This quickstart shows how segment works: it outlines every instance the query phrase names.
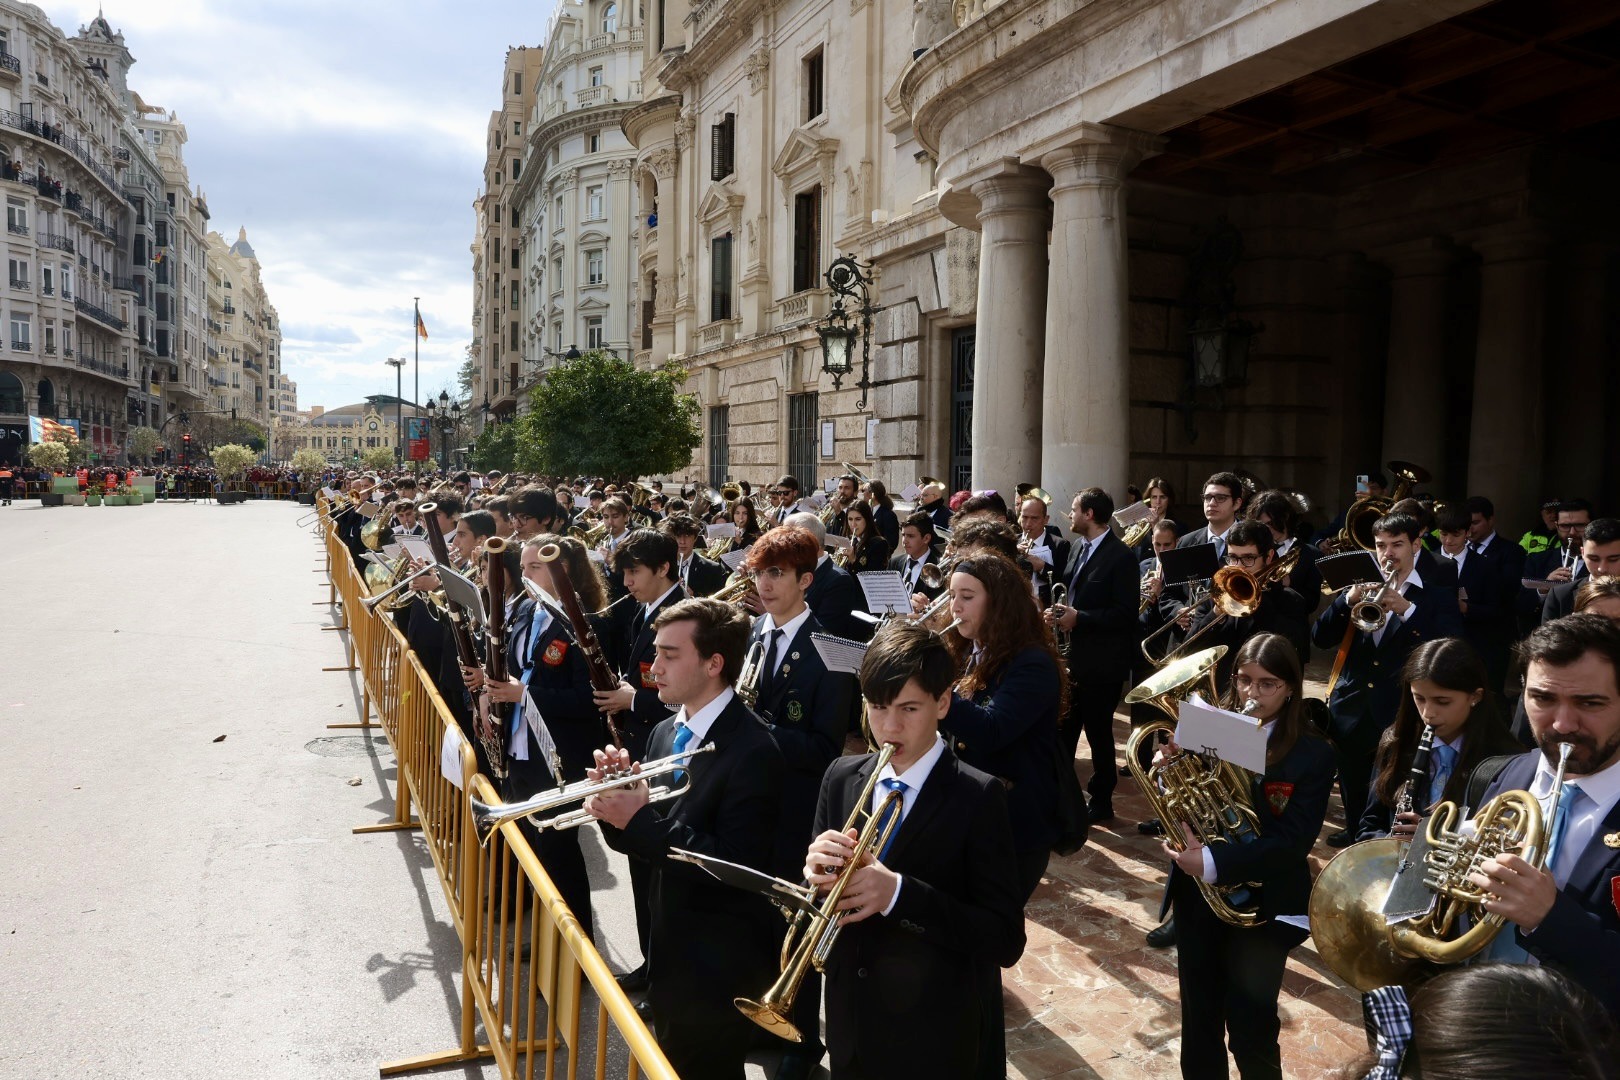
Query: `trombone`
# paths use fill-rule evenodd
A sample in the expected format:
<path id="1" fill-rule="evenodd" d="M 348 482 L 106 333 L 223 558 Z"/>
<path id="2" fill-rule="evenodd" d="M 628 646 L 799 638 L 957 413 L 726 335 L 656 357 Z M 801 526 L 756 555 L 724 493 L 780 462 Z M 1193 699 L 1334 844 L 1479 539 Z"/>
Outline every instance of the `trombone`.
<path id="1" fill-rule="evenodd" d="M 538 814 L 642 781 L 683 771 L 687 774 L 674 786 L 660 784 L 649 786 L 649 802 L 657 802 L 678 797 L 688 790 L 691 780 L 688 765 L 692 757 L 715 749 L 715 743 L 707 743 L 695 749 L 642 763 L 628 771 L 611 770 L 598 781 L 582 780 L 566 783 L 517 803 L 491 805 L 471 796 L 469 801 L 480 845 L 487 845 L 490 836 L 505 822 L 527 817 L 538 829 L 552 828 L 560 831 L 579 827 L 594 819 L 581 808 L 546 818 L 536 818 Z M 553 768 L 560 775 L 560 763 L 554 763 Z"/>
<path id="2" fill-rule="evenodd" d="M 362 599 L 362 604 L 368 612 L 374 610 L 378 605 L 383 603 L 401 590 L 406 588 L 418 577 L 437 569 L 437 563 L 428 562 L 410 574 L 399 580 L 382 592 Z"/>

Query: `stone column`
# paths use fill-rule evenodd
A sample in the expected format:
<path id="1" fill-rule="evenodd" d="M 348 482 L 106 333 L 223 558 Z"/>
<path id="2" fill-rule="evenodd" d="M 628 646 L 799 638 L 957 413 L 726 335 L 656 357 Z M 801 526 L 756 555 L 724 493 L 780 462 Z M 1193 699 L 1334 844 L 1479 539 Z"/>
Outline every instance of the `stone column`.
<path id="1" fill-rule="evenodd" d="M 1491 497 L 1497 509 L 1499 533 L 1515 538 L 1538 517 L 1544 442 L 1543 381 L 1545 313 L 1546 238 L 1529 223 L 1514 223 L 1492 230 L 1473 240 L 1472 246 L 1482 255 L 1479 325 L 1473 391 L 1467 494 Z"/>
<path id="2" fill-rule="evenodd" d="M 1610 446 L 1620 431 L 1610 426 L 1606 374 L 1610 353 L 1607 337 L 1606 282 L 1606 250 L 1602 244 L 1590 243 L 1559 251 L 1556 261 L 1559 279 L 1551 294 L 1555 308 L 1551 338 L 1558 343 L 1550 349 L 1544 375 L 1544 392 L 1556 411 L 1556 418 L 1547 427 L 1546 494 L 1565 498 L 1582 497 L 1606 508 L 1603 497 L 1604 453 L 1593 451 Z"/>
<path id="3" fill-rule="evenodd" d="M 1040 475 L 1030 477 L 1054 494 L 1054 510 L 1066 510 L 1075 490 L 1099 485 L 1121 503 L 1127 482 L 1130 449 L 1128 269 L 1124 177 L 1157 144 L 1155 139 L 1128 130 L 1088 124 L 1062 146 L 1040 151 L 1040 163 L 1052 176 L 1053 221 L 1045 321 L 1045 358 Z"/>
<path id="4" fill-rule="evenodd" d="M 1008 160 L 988 168 L 960 182 L 981 202 L 977 218 L 981 226 L 972 435 L 972 486 L 1010 492 L 1018 482 L 1041 483 L 1042 366 L 1047 280 L 1047 177 Z"/>
<path id="5" fill-rule="evenodd" d="M 1382 462 L 1404 459 L 1430 471 L 1434 479 L 1423 488 L 1436 492 L 1450 491 L 1444 471 L 1445 400 L 1444 369 L 1448 276 L 1456 257 L 1439 238 L 1427 238 L 1375 253 L 1375 257 L 1392 271 L 1390 325 L 1384 400 Z"/>

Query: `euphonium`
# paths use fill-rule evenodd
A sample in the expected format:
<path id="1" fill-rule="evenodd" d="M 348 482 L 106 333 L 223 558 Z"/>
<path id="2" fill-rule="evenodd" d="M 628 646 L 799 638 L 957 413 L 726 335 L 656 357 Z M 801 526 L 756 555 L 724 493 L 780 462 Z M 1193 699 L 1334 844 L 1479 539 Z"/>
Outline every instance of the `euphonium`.
<path id="1" fill-rule="evenodd" d="M 716 592 L 708 598 L 730 603 L 746 604 L 750 597 L 757 596 L 757 590 L 753 577 L 739 570 L 733 572 L 724 585 Z"/>
<path id="2" fill-rule="evenodd" d="M 1484 860 L 1515 852 L 1539 870 L 1546 862 L 1547 827 L 1557 819 L 1571 744 L 1563 743 L 1549 811 L 1545 816 L 1537 799 L 1527 790 L 1504 791 L 1484 805 L 1472 820 L 1472 832 L 1459 826 L 1460 808 L 1453 802 L 1435 805 L 1423 832 L 1423 885 L 1435 895 L 1428 911 L 1414 918 L 1390 925 L 1383 910 L 1397 872 L 1404 868 L 1407 845 L 1391 836 L 1364 841 L 1344 849 L 1328 863 L 1313 886 L 1309 907 L 1311 931 L 1320 956 L 1338 976 L 1359 990 L 1409 982 L 1413 971 L 1426 963 L 1444 965 L 1458 964 L 1484 951 L 1504 926 L 1503 916 L 1484 911 L 1485 892 L 1466 879 Z"/>
<path id="3" fill-rule="evenodd" d="M 846 833 L 860 825 L 862 818 L 867 819 L 841 872 L 813 913 L 795 912 L 782 947 L 781 975 L 758 1000 L 738 997 L 733 1002 L 745 1016 L 774 1034 L 794 1042 L 801 1042 L 804 1036 L 790 1018 L 795 998 L 810 967 L 823 972 L 840 930 L 838 905 L 851 879 L 869 856 L 878 857 L 901 819 L 896 804 L 902 797 L 899 792 L 890 792 L 874 814 L 868 810 L 880 776 L 895 752 L 894 744 L 885 744 L 878 754 L 868 778 L 842 831 Z"/>
<path id="4" fill-rule="evenodd" d="M 1187 825 L 1205 846 L 1249 842 L 1258 836 L 1258 820 L 1252 803 L 1249 774 L 1237 766 L 1184 749 L 1156 765 L 1145 768 L 1140 764 L 1138 749 L 1161 732 L 1172 732 L 1179 717 L 1179 703 L 1198 689 L 1208 701 L 1216 700 L 1215 667 L 1227 648 L 1218 645 L 1169 664 L 1127 694 L 1127 703 L 1149 702 L 1169 717 L 1135 728 L 1126 747 L 1126 764 L 1164 827 L 1167 841 L 1179 850 L 1184 843 L 1181 825 Z M 1196 884 L 1215 916 L 1236 927 L 1252 927 L 1261 922 L 1252 884 L 1216 885 L 1197 879 Z"/>

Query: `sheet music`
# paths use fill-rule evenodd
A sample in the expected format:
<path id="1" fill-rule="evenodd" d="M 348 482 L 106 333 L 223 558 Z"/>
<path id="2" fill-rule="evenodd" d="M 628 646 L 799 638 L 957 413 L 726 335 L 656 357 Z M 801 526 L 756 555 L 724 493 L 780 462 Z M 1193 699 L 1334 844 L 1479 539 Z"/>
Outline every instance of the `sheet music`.
<path id="1" fill-rule="evenodd" d="M 914 502 L 921 495 L 921 488 L 914 483 L 904 488 L 900 493 L 900 497 L 903 501 L 910 502 Z"/>
<path id="2" fill-rule="evenodd" d="M 441 742 L 440 766 L 442 775 L 459 790 L 462 786 L 460 747 L 466 742 L 465 737 L 459 729 L 453 725 L 447 725 Z"/>
<path id="3" fill-rule="evenodd" d="M 729 538 L 735 537 L 738 532 L 737 526 L 730 522 L 708 524 L 705 535 L 710 539 Z"/>
<path id="4" fill-rule="evenodd" d="M 1113 516 L 1114 523 L 1119 526 L 1122 531 L 1139 522 L 1151 516 L 1151 508 L 1144 502 L 1139 501 L 1116 512 Z"/>
<path id="5" fill-rule="evenodd" d="M 1195 695 L 1181 705 L 1175 740 L 1183 749 L 1214 755 L 1221 760 L 1259 774 L 1264 774 L 1266 761 L 1267 735 L 1256 721 L 1244 715 L 1209 705 Z"/>
<path id="6" fill-rule="evenodd" d="M 523 701 L 523 713 L 525 723 L 536 739 L 539 747 L 541 760 L 554 781 L 561 781 L 552 765 L 558 754 L 555 742 L 532 697 L 526 688 Z"/>
<path id="7" fill-rule="evenodd" d="M 838 478 L 834 477 L 829 477 L 824 480 L 824 491 L 829 494 L 833 493 L 837 489 Z"/>
<path id="8" fill-rule="evenodd" d="M 825 547 L 841 550 L 849 550 L 853 548 L 853 542 L 847 537 L 834 534 L 828 534 L 825 538 Z"/>
<path id="9" fill-rule="evenodd" d="M 410 554 L 412 560 L 421 563 L 432 563 L 434 559 L 433 553 L 426 541 L 418 537 L 400 535 L 396 537 L 398 546 Z"/>
<path id="10" fill-rule="evenodd" d="M 856 576 L 867 602 L 867 609 L 874 613 L 894 612 L 907 613 L 911 612 L 910 594 L 906 589 L 903 575 L 898 571 L 860 571 Z"/>
<path id="11" fill-rule="evenodd" d="M 361 516 L 369 520 L 375 517 L 380 512 L 381 508 L 379 504 L 371 502 L 361 503 L 358 510 Z"/>
<path id="12" fill-rule="evenodd" d="M 460 606 L 474 617 L 480 625 L 487 625 L 487 617 L 482 600 L 482 591 L 465 577 L 446 567 L 439 567 L 437 573 L 447 599 Z"/>
<path id="13" fill-rule="evenodd" d="M 397 543 L 392 543 L 383 545 L 382 554 L 390 560 L 397 560 L 402 550 L 401 545 Z"/>
<path id="14" fill-rule="evenodd" d="M 866 643 L 854 641 L 823 632 L 813 632 L 812 643 L 829 671 L 851 674 L 858 674 L 868 647 Z"/>
<path id="15" fill-rule="evenodd" d="M 743 548 L 720 555 L 720 561 L 730 570 L 735 572 L 747 555 L 748 548 Z"/>

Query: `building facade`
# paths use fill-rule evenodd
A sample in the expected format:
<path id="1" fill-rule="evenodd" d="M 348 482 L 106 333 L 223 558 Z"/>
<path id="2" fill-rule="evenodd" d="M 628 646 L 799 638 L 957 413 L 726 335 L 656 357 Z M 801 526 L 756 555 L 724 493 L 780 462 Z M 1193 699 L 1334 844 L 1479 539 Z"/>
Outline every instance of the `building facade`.
<path id="1" fill-rule="evenodd" d="M 471 347 L 473 373 L 472 400 L 487 402 L 494 416 L 510 416 L 514 408 L 522 355 L 520 234 L 514 195 L 523 170 L 525 140 L 544 56 L 540 48 L 516 47 L 508 50 L 502 75 L 502 107 L 491 114 L 486 134 L 486 158 L 482 190 L 475 202 L 473 341 Z"/>
<path id="2" fill-rule="evenodd" d="M 18 461 L 27 440 L 28 414 L 74 421 L 95 460 L 111 460 L 120 454 L 132 417 L 142 417 L 147 400 L 132 327 L 134 293 L 129 286 L 124 242 L 131 210 L 121 176 L 129 161 L 120 140 L 125 112 L 106 69 L 95 56 L 88 58 L 32 5 L 0 0 L 0 186 L 6 200 L 8 288 L 3 299 L 5 330 L 0 333 L 0 461 Z"/>
<path id="3" fill-rule="evenodd" d="M 710 423 L 692 474 L 822 478 L 848 461 L 899 487 L 925 473 L 983 489 L 1036 481 L 1054 493 L 1163 475 L 1188 493 L 1213 469 L 1241 464 L 1266 482 L 1340 499 L 1356 475 L 1398 458 L 1424 465 L 1441 497 L 1489 494 L 1518 529 L 1548 494 L 1620 505 L 1620 465 L 1607 453 L 1616 422 L 1602 405 L 1620 392 L 1609 324 L 1617 240 L 1602 191 L 1617 162 L 1615 74 L 1608 43 L 1620 13 L 1599 0 L 1403 3 L 1393 0 L 1077 3 L 1067 0 L 920 2 L 905 10 L 866 3 L 660 0 L 649 8 L 646 103 L 627 118 L 643 194 L 674 227 L 643 235 L 644 272 L 657 278 L 647 362 L 680 359 Z M 813 330 L 828 295 L 813 279 L 836 251 L 872 264 L 877 286 L 869 395 L 828 385 Z M 813 437 L 833 421 L 832 455 Z"/>
<path id="4" fill-rule="evenodd" d="M 415 415 L 413 406 L 390 395 L 378 395 L 359 403 L 330 410 L 312 405 L 306 415 L 293 411 L 288 420 L 274 428 L 272 434 L 273 457 L 279 461 L 289 461 L 299 449 L 312 448 L 322 453 L 330 462 L 353 465 L 364 451 L 376 448 L 394 449 L 398 444 L 396 409 L 403 418 Z"/>
<path id="5" fill-rule="evenodd" d="M 206 238 L 206 326 L 210 375 L 223 383 L 213 395 L 216 408 L 268 428 L 274 424 L 279 416 L 280 332 L 278 316 L 265 291 L 257 257 L 242 227 L 236 241 L 228 246 L 221 235 L 211 231 Z"/>

